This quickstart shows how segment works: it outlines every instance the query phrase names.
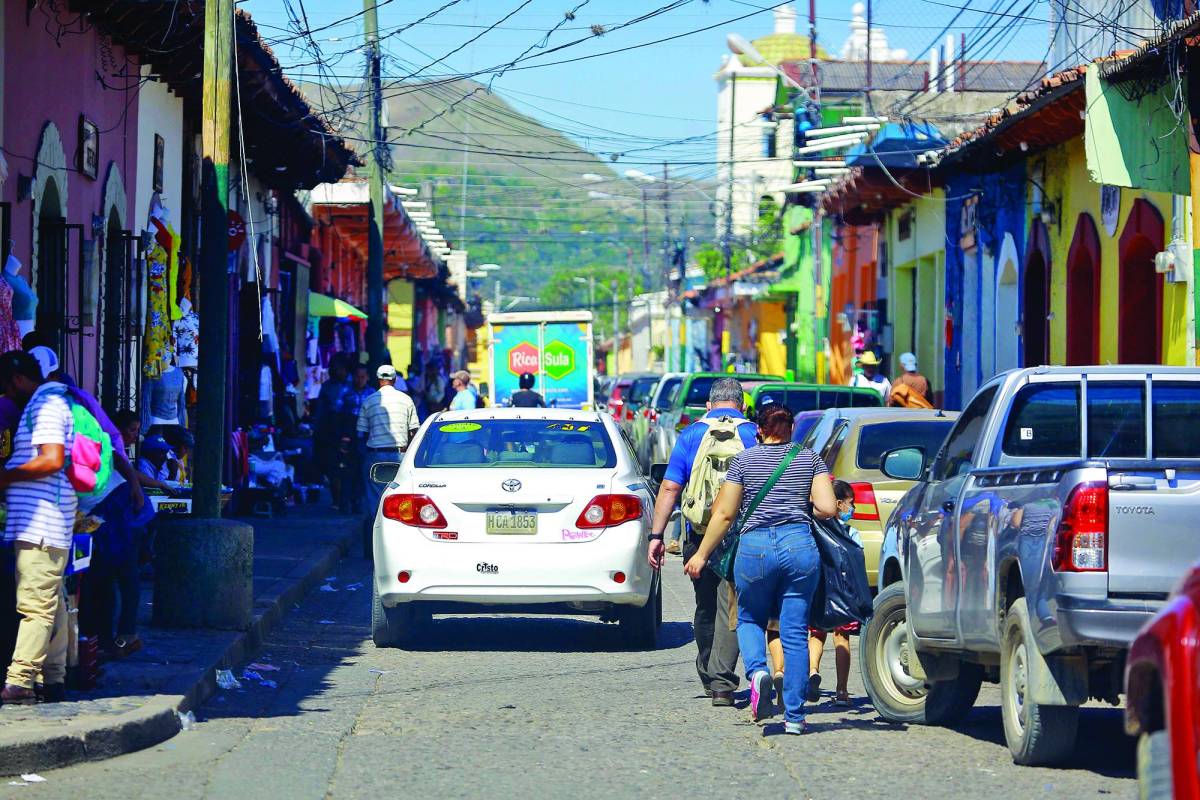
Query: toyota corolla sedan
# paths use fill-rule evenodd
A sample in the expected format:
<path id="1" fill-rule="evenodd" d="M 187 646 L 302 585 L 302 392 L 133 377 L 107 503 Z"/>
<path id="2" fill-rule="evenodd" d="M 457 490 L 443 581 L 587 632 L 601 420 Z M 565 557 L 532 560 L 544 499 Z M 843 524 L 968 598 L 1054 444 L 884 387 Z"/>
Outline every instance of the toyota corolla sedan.
<path id="1" fill-rule="evenodd" d="M 626 438 L 608 414 L 560 409 L 494 408 L 437 414 L 424 423 L 384 494 L 374 525 L 373 638 L 378 647 L 413 644 L 435 613 L 548 613 L 593 614 L 618 623 L 628 646 L 654 648 L 661 619 L 661 585 L 646 560 L 653 499 Z"/>

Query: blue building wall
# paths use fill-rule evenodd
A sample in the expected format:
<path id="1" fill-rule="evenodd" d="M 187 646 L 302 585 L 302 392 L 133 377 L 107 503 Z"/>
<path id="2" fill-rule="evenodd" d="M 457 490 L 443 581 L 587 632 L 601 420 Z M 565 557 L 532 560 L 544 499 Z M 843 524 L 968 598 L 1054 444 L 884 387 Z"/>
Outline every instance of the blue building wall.
<path id="1" fill-rule="evenodd" d="M 1011 258 L 1013 245 L 1005 245 L 1006 236 L 1012 235 L 1018 275 L 1024 260 L 1027 217 L 1026 204 L 1026 164 L 1020 163 L 993 173 L 973 174 L 956 170 L 946 177 L 946 260 L 945 301 L 953 326 L 953 337 L 945 351 L 945 408 L 961 409 L 979 385 L 994 374 L 997 358 L 997 341 L 1001 336 L 1016 337 L 1016 333 L 1004 324 L 997 330 L 997 321 L 1006 321 L 1019 313 L 1019 297 L 1014 286 L 1011 299 L 999 285 L 1002 250 Z M 975 244 L 965 252 L 961 245 L 963 204 L 972 196 L 978 197 L 975 213 Z M 1004 348 L 1011 340 L 1000 339 L 1001 361 L 1006 361 Z"/>

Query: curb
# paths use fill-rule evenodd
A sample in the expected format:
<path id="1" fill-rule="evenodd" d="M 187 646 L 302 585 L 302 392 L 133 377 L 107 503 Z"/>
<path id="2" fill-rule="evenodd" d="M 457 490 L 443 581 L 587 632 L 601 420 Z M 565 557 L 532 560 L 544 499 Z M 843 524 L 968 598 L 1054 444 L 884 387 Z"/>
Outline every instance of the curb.
<path id="1" fill-rule="evenodd" d="M 17 735 L 0 742 L 0 775 L 5 776 L 56 769 L 87 761 L 99 761 L 150 747 L 172 737 L 181 730 L 179 715 L 199 706 L 216 692 L 215 670 L 234 667 L 260 647 L 262 643 L 287 610 L 323 581 L 323 577 L 339 563 L 359 536 L 356 525 L 320 556 L 309 561 L 306 573 L 277 596 L 256 603 L 256 615 L 248 629 L 237 637 L 221 656 L 203 670 L 190 688 L 181 695 L 161 695 L 150 700 L 143 707 L 111 718 L 65 725 L 62 731 L 51 735 L 22 739 Z"/>

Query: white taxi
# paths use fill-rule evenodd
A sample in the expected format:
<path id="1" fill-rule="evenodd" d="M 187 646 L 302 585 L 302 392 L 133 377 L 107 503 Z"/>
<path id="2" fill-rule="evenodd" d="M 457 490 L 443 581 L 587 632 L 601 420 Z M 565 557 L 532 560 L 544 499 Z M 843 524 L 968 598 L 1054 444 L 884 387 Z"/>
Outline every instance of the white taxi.
<path id="1" fill-rule="evenodd" d="M 373 530 L 374 567 L 372 629 L 376 646 L 412 645 L 435 613 L 475 613 L 538 612 L 600 615 L 603 620 L 618 622 L 627 645 L 653 649 L 661 621 L 661 584 L 646 556 L 654 500 L 626 438 L 609 415 L 596 412 L 553 409 L 494 408 L 437 414 L 424 423 L 383 495 Z M 385 464 L 372 477 L 387 479 Z"/>

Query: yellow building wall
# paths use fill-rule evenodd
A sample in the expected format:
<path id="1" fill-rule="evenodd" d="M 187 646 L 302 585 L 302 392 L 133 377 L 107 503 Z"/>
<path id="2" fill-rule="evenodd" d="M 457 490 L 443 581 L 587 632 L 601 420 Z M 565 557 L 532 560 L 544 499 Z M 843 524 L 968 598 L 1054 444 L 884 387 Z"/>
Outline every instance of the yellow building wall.
<path id="1" fill-rule="evenodd" d="M 1063 364 L 1066 357 L 1066 264 L 1079 214 L 1086 212 L 1092 214 L 1100 241 L 1101 263 L 1099 356 L 1101 363 L 1117 363 L 1119 288 L 1119 240 L 1136 199 L 1145 199 L 1157 209 L 1164 222 L 1164 243 L 1170 241 L 1172 224 L 1172 198 L 1169 194 L 1122 188 L 1119 217 L 1115 235 L 1109 236 L 1101 217 L 1101 187 L 1089 179 L 1082 137 L 1050 149 L 1030 163 L 1031 169 L 1044 160 L 1046 196 L 1059 210 L 1056 223 L 1048 226 L 1051 253 L 1050 308 L 1053 316 L 1050 322 L 1050 363 Z M 1177 365 L 1187 364 L 1187 285 L 1183 283 L 1165 283 L 1163 300 L 1163 363 Z M 1030 182 L 1028 202 L 1032 210 L 1036 189 Z M 1026 251 L 1029 243 L 1029 227 L 1027 223 Z"/>
<path id="2" fill-rule="evenodd" d="M 756 303 L 758 326 L 757 346 L 759 371 L 766 374 L 785 375 L 787 367 L 787 356 L 784 336 L 786 332 L 787 320 L 784 303 L 760 301 Z"/>

